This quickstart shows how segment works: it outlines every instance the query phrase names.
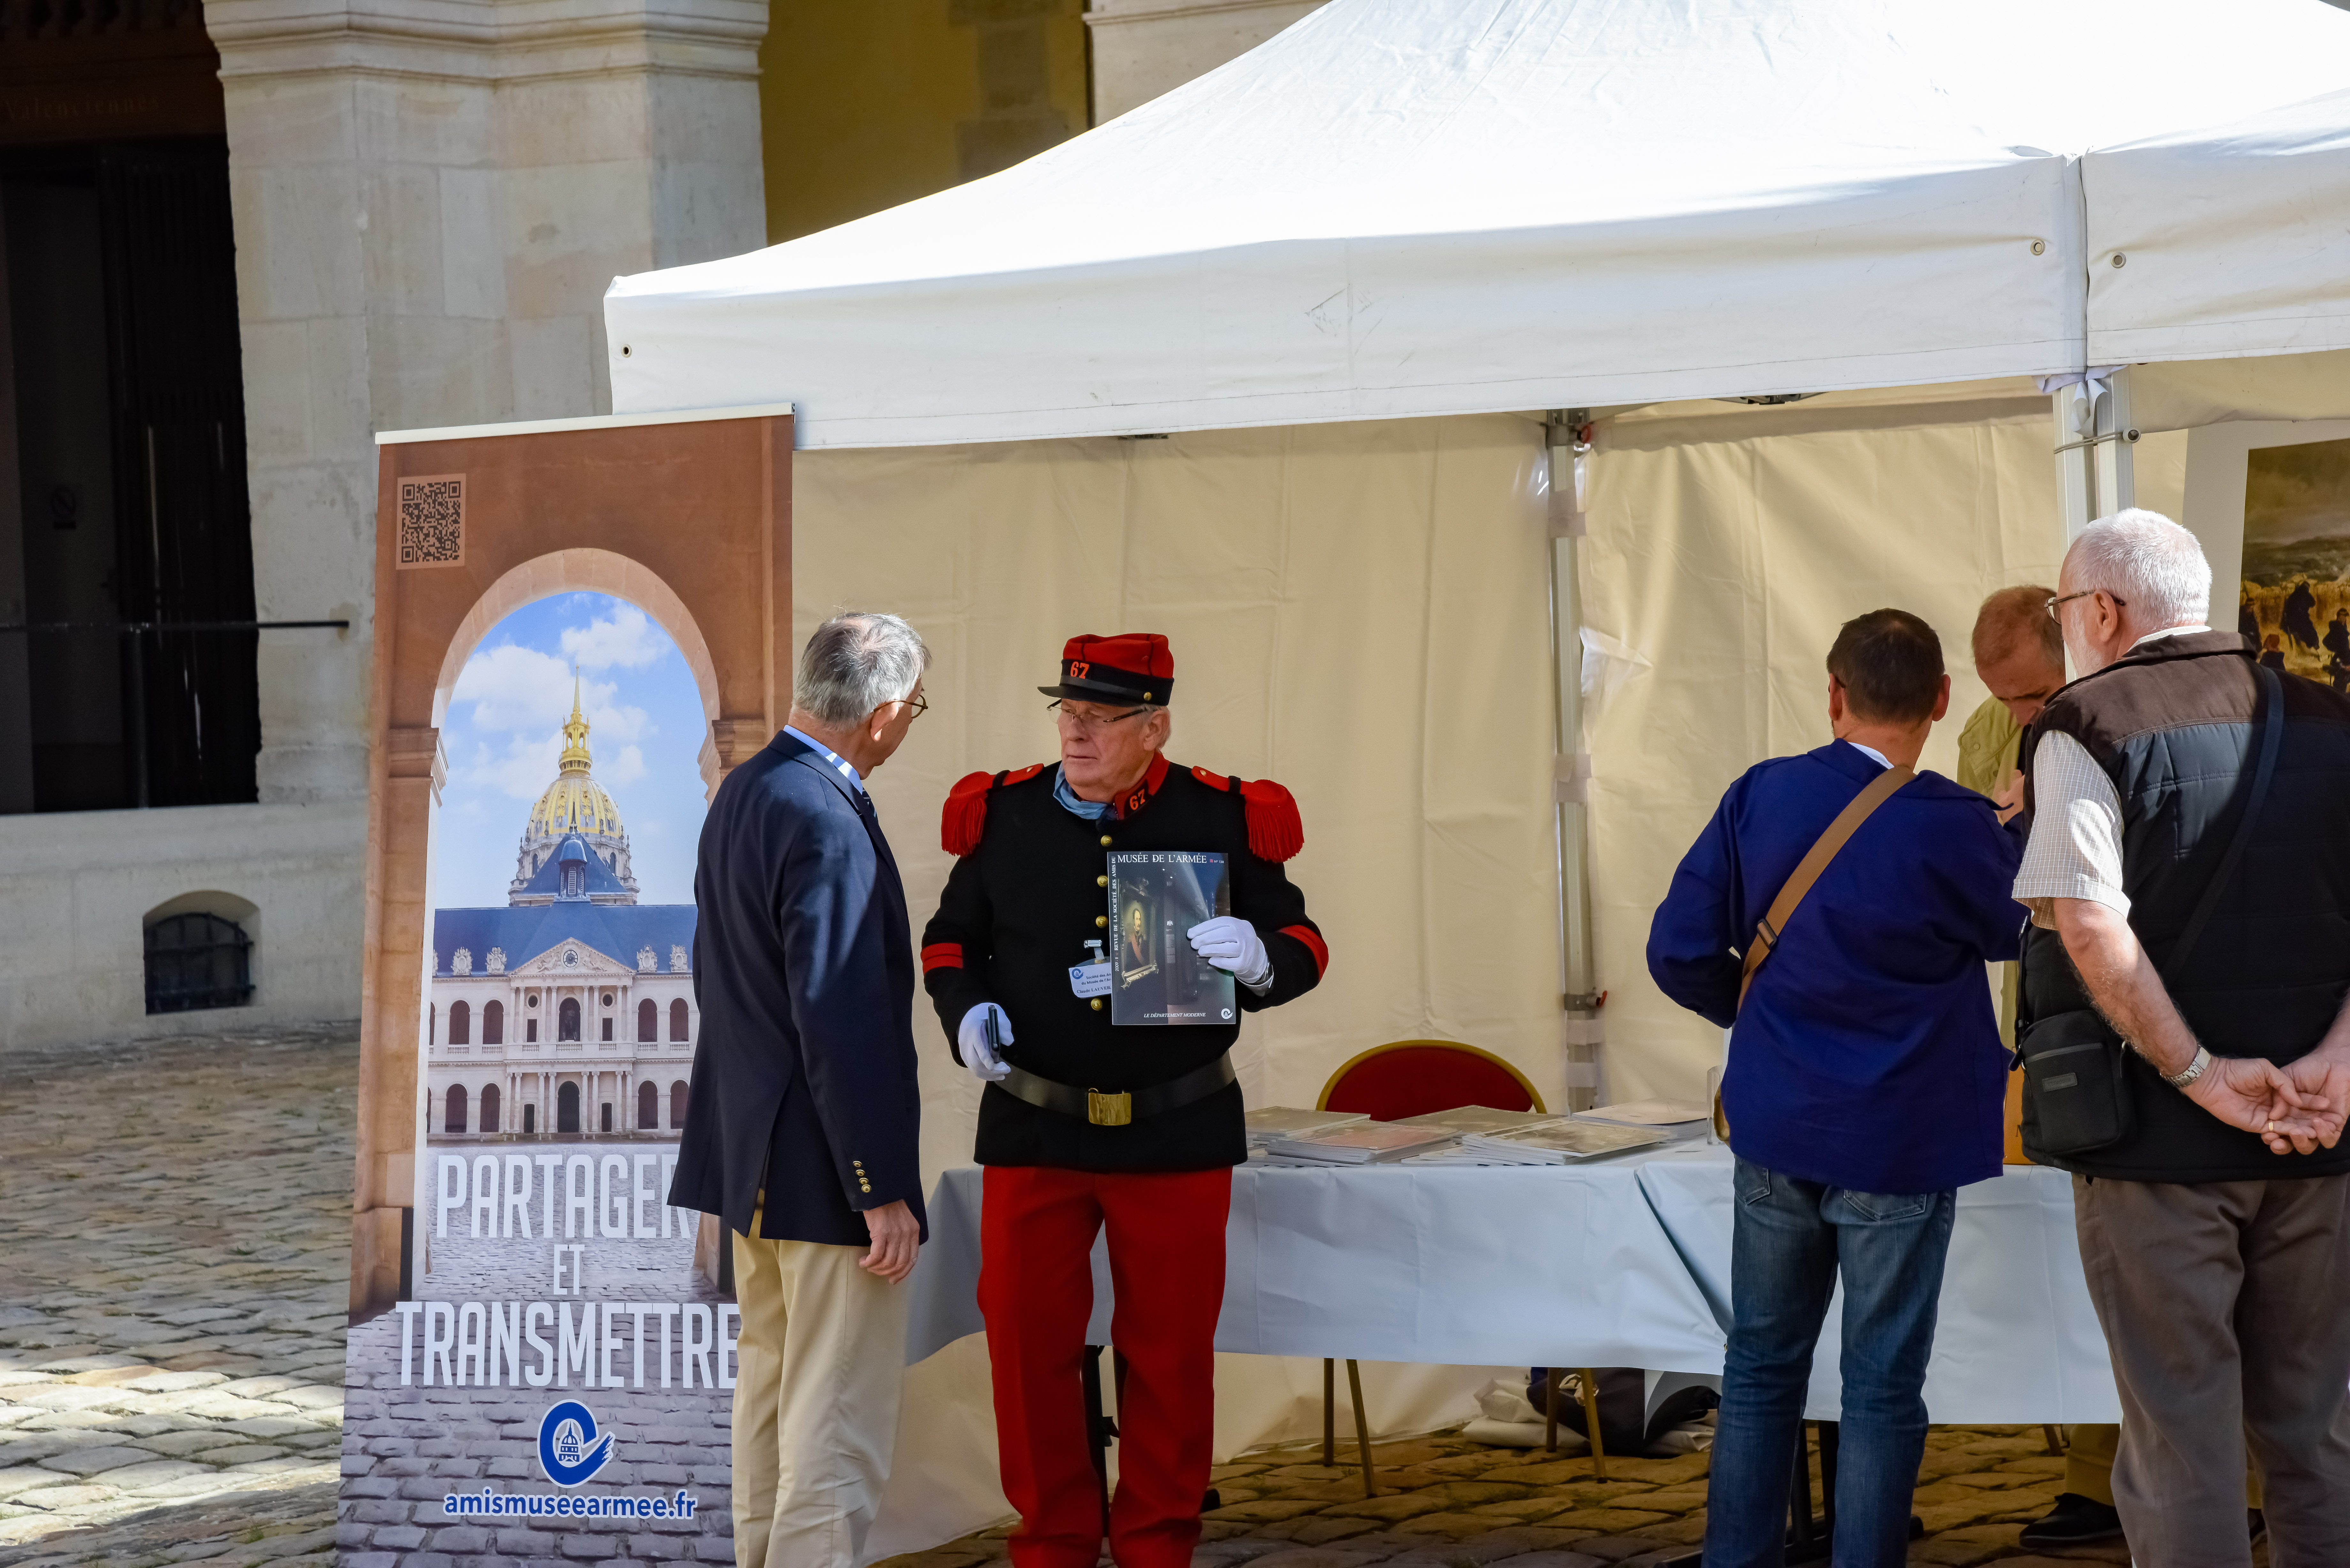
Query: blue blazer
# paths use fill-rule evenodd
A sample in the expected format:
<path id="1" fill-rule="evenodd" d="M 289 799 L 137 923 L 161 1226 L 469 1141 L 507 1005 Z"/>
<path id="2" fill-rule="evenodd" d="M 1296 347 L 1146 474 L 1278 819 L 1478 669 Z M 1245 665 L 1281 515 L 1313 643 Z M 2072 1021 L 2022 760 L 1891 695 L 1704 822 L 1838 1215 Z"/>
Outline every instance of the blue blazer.
<path id="1" fill-rule="evenodd" d="M 1982 795 L 1925 771 L 1878 807 L 1829 865 L 1792 918 L 1739 1012 L 1740 957 L 1786 878 L 1838 813 L 1882 770 L 1868 755 L 1840 741 L 1814 752 L 1761 763 L 1733 784 L 1679 868 L 1653 920 L 1647 961 L 1664 993 L 1718 1025 L 1735 1025 L 1722 1091 L 1735 1153 L 1797 1179 L 1879 1194 L 1936 1191 L 1997 1175 L 2002 1163 L 2004 1087 L 2010 1057 L 2000 1043 L 1984 963 L 2016 958 L 2025 913 L 2012 894 L 2023 844 Z"/>
<path id="2" fill-rule="evenodd" d="M 805 742 L 783 732 L 722 782 L 701 834 L 696 876 L 695 988 L 702 1016 L 690 1103 L 670 1203 L 722 1216 L 732 1231 L 746 1234 L 763 1186 L 762 1237 L 855 1246 L 870 1244 L 862 1211 L 903 1199 L 923 1219 L 919 1158 L 920 1102 L 911 1022 L 915 974 L 905 893 L 885 836 L 858 789 Z"/>

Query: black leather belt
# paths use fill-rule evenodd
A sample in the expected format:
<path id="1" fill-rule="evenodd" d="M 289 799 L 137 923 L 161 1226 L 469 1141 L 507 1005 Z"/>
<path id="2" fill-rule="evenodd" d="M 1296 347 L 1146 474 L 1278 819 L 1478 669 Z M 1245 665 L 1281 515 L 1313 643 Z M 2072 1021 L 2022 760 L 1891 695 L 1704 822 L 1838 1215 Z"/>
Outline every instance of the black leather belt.
<path id="1" fill-rule="evenodd" d="M 1105 1127 L 1125 1126 L 1139 1118 L 1152 1117 L 1207 1097 L 1237 1080 L 1227 1052 L 1210 1064 L 1167 1082 L 1130 1091 L 1108 1093 L 1060 1084 L 1012 1066 L 996 1085 L 1026 1103 Z"/>

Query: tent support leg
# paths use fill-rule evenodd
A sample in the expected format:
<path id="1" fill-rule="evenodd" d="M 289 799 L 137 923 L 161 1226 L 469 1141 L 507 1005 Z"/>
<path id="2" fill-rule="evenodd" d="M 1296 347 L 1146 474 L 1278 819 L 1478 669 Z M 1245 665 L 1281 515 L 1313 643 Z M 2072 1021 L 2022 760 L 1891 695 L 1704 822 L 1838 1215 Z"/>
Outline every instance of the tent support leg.
<path id="1" fill-rule="evenodd" d="M 1587 853 L 1589 758 L 1584 752 L 1581 686 L 1583 654 L 1578 540 L 1586 531 L 1581 501 L 1584 459 L 1589 449 L 1590 416 L 1586 410 L 1552 410 L 1546 422 L 1549 491 L 1548 526 L 1551 557 L 1551 607 L 1556 701 L 1555 827 L 1559 880 L 1564 1017 L 1562 1034 L 1565 1109 L 1583 1110 L 1596 1103 L 1600 1076 L 1598 1056 L 1603 1036 L 1598 1012 L 1604 995 L 1596 982 Z"/>

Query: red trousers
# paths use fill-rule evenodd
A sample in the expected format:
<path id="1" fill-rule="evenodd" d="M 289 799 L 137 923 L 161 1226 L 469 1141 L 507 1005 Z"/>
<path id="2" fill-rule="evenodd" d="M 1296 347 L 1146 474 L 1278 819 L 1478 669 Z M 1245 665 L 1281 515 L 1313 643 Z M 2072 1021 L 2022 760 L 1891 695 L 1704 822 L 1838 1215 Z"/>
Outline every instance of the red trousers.
<path id="1" fill-rule="evenodd" d="M 1213 1411 L 1213 1336 L 1223 1293 L 1231 1170 L 1110 1174 L 1044 1168 L 986 1168 L 979 1303 L 986 1321 L 1004 1492 L 1023 1521 L 1008 1544 L 1016 1568 L 1095 1568 L 1104 1527 L 1084 1407 L 1080 1363 L 1094 1298 L 1088 1257 L 1096 1236 L 1106 1224 L 1115 1300 L 1111 1337 L 1128 1365 L 1119 1390 L 1120 1476 L 1107 1525 L 1113 1558 L 1123 1568 L 1188 1568 L 1201 1532 L 1199 1514 L 1211 1467 Z"/>

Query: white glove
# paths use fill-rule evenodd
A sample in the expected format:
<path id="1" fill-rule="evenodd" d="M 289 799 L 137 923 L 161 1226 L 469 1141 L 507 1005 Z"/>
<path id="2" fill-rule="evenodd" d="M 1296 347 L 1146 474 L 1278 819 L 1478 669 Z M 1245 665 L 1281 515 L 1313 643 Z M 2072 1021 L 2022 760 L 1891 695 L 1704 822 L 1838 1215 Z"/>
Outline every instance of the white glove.
<path id="1" fill-rule="evenodd" d="M 957 1044 L 964 1064 L 982 1084 L 998 1082 L 1008 1075 L 1009 1068 L 990 1047 L 986 1040 L 986 1017 L 993 1013 L 999 1044 L 1011 1044 L 1014 1037 L 1008 1017 L 997 1003 L 984 1002 L 969 1009 L 958 1026 Z"/>
<path id="2" fill-rule="evenodd" d="M 1272 964 L 1266 947 L 1252 924 L 1235 916 L 1216 917 L 1190 929 L 1186 934 L 1195 951 L 1214 966 L 1232 972 L 1241 982 L 1253 990 L 1263 990 L 1272 979 Z"/>

